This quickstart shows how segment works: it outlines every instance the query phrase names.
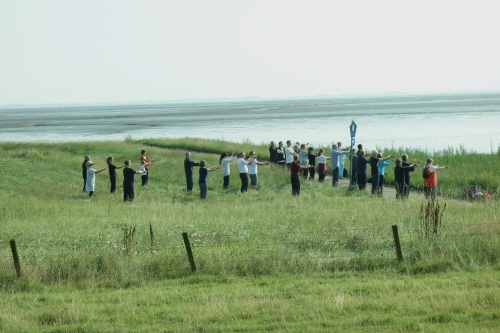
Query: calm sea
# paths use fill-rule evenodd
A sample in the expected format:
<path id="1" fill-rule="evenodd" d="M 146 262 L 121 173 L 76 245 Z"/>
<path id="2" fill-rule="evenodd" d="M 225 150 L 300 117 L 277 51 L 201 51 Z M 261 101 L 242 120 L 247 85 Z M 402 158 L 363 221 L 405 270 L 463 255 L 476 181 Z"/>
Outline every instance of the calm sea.
<path id="1" fill-rule="evenodd" d="M 431 152 L 451 147 L 456 148 L 463 147 L 468 150 L 485 153 L 496 152 L 500 144 L 500 93 L 478 94 L 372 96 L 282 100 L 263 100 L 216 102 L 196 102 L 129 105 L 130 104 L 108 105 L 62 106 L 0 108 L 0 142 L 15 142 L 40 141 L 47 142 L 113 140 L 122 140 L 128 136 L 135 139 L 146 138 L 171 138 L 194 137 L 240 142 L 267 143 L 273 140 L 308 142 L 316 146 L 327 146 L 333 142 L 342 141 L 346 147 L 350 142 L 349 126 L 353 120 L 357 123 L 356 143 L 362 143 L 368 150 L 376 147 L 419 148 Z"/>

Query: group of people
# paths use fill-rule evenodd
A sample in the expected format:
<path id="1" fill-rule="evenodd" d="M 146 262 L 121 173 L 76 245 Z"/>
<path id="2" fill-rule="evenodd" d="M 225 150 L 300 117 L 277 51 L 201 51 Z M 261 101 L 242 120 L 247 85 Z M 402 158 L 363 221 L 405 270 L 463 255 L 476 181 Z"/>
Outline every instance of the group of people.
<path id="1" fill-rule="evenodd" d="M 223 180 L 223 188 L 228 189 L 230 181 L 230 165 L 233 161 L 237 161 L 242 193 L 248 191 L 249 181 L 252 189 L 257 189 L 258 183 L 258 165 L 268 165 L 274 163 L 289 170 L 293 196 L 300 196 L 300 182 L 301 174 L 305 179 L 314 180 L 317 166 L 318 182 L 324 182 L 327 169 L 327 161 L 330 160 L 332 175 L 332 186 L 337 187 L 340 178 L 346 177 L 345 163 L 346 155 L 350 153 L 351 147 L 342 147 L 342 143 L 333 144 L 329 156 L 325 156 L 325 149 L 320 149 L 316 154 L 314 148 L 306 144 L 296 143 L 293 148 L 289 139 L 284 148 L 281 140 L 276 148 L 273 141 L 269 148 L 270 160 L 262 162 L 257 160 L 257 155 L 254 151 L 250 151 L 248 159 L 245 152 L 228 154 L 222 153 L 219 159 L 219 166 L 207 167 L 207 162 L 203 160 L 199 162 L 191 161 L 191 152 L 185 152 L 184 167 L 188 192 L 193 190 L 193 167 L 199 166 L 199 177 L 200 199 L 206 199 L 208 190 L 208 173 L 221 168 Z M 146 154 L 146 150 L 142 150 L 140 159 L 141 165 L 139 170 L 134 170 L 130 160 L 126 160 L 122 166 L 115 166 L 113 157 L 107 157 L 107 167 L 96 169 L 88 154 L 82 164 L 82 174 L 84 181 L 83 192 L 89 192 L 89 197 L 93 197 L 95 186 L 95 175 L 108 169 L 111 187 L 109 192 L 114 193 L 116 189 L 117 169 L 123 168 L 123 178 L 124 201 L 133 201 L 135 195 L 134 190 L 134 178 L 135 174 L 141 174 L 142 186 L 148 185 L 149 167 L 153 162 Z M 369 154 L 365 152 L 362 145 L 358 144 L 356 153 L 351 156 L 351 169 L 354 181 L 360 190 L 366 190 L 367 181 L 367 170 L 369 165 L 371 169 L 371 194 L 382 197 L 385 172 L 385 168 L 391 165 L 394 156 L 383 157 L 377 150 L 372 150 Z M 417 169 L 420 161 L 414 160 L 410 163 L 408 155 L 404 154 L 396 160 L 394 171 L 395 177 L 397 199 L 408 198 L 409 194 L 411 173 Z M 426 198 L 436 199 L 437 176 L 436 172 L 449 167 L 433 166 L 433 160 L 429 158 L 422 172 L 424 183 L 424 193 Z"/>
<path id="2" fill-rule="evenodd" d="M 141 174 L 142 186 L 148 185 L 149 167 L 153 161 L 146 155 L 146 150 L 142 150 L 140 160 L 141 165 L 139 170 L 133 170 L 131 160 L 128 159 L 124 161 L 124 165 L 118 166 L 114 165 L 114 160 L 111 156 L 107 158 L 107 168 L 95 169 L 95 164 L 90 160 L 90 156 L 86 155 L 82 165 L 82 174 L 84 182 L 83 189 L 84 192 L 89 192 L 89 197 L 93 196 L 95 188 L 95 175 L 109 169 L 110 185 L 110 193 L 114 193 L 116 189 L 117 174 L 115 170 L 123 168 L 123 181 L 124 201 L 133 201 L 135 196 L 134 187 L 134 176 L 137 174 Z"/>

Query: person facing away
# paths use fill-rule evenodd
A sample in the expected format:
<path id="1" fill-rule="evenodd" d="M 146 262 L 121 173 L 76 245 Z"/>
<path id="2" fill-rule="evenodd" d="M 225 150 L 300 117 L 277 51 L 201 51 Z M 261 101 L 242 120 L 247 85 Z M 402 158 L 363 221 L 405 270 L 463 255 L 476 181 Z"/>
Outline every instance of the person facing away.
<path id="1" fill-rule="evenodd" d="M 301 166 L 307 166 L 309 163 L 308 151 L 306 151 L 306 144 L 301 144 L 300 149 L 298 154 L 299 156 L 299 162 Z M 304 176 L 307 180 L 308 173 L 310 169 L 309 168 L 302 170 L 303 177 Z"/>
<path id="2" fill-rule="evenodd" d="M 309 180 L 314 180 L 315 172 L 316 160 L 317 154 L 314 153 L 314 149 L 313 147 L 309 147 L 308 150 L 308 164 L 313 167 L 309 169 Z"/>
<path id="3" fill-rule="evenodd" d="M 379 173 L 380 175 L 378 163 L 384 161 L 388 160 L 392 158 L 392 156 L 390 156 L 383 158 L 377 158 L 378 152 L 377 150 L 372 150 L 370 160 L 369 158 L 369 163 L 371 167 L 371 171 L 372 187 L 371 192 L 374 196 L 378 193 L 379 187 Z"/>
<path id="4" fill-rule="evenodd" d="M 407 197 L 409 196 L 411 172 L 415 169 L 411 170 L 410 168 L 403 168 L 404 178 L 404 184 L 405 184 L 403 188 L 403 195 Z M 408 161 L 408 156 L 407 154 L 403 154 L 401 158 L 403 167 L 408 167 L 413 165 Z"/>
<path id="5" fill-rule="evenodd" d="M 445 166 L 433 165 L 433 159 L 428 157 L 427 163 L 423 171 L 427 177 L 426 179 L 424 176 L 424 194 L 426 199 L 430 199 L 435 200 L 436 198 L 437 191 L 436 189 L 438 181 L 437 180 L 437 172 L 449 168 L 449 166 Z"/>
<path id="6" fill-rule="evenodd" d="M 407 166 L 403 166 L 402 164 L 402 160 L 403 159 L 399 158 L 396 161 L 396 165 L 394 169 L 396 188 L 396 199 L 400 199 L 407 198 L 404 193 L 405 183 L 405 173 L 406 169 L 408 169 L 412 171 L 414 171 L 415 167 L 418 167 L 418 165 Z"/>
<path id="7" fill-rule="evenodd" d="M 382 197 L 383 195 L 383 186 L 384 182 L 385 170 L 386 167 L 391 165 L 392 163 L 392 161 L 380 161 L 380 159 L 378 163 L 379 171 L 379 189 L 377 195 Z M 378 155 L 377 153 L 377 158 L 382 158 L 382 154 L 380 152 Z"/>
<path id="8" fill-rule="evenodd" d="M 124 164 L 123 173 L 123 181 L 124 199 L 125 203 L 127 201 L 131 202 L 133 201 L 135 196 L 134 189 L 134 178 L 135 174 L 142 174 L 142 171 L 136 171 L 132 169 L 131 162 L 130 160 L 125 160 Z"/>
<path id="9" fill-rule="evenodd" d="M 274 141 L 271 141 L 269 149 L 270 157 L 269 161 L 271 162 L 269 163 L 277 163 L 278 159 L 277 152 L 277 147 L 276 149 Z"/>
<path id="10" fill-rule="evenodd" d="M 199 162 L 194 162 L 190 160 L 191 154 L 190 152 L 186 152 L 185 154 L 184 167 L 186 179 L 187 187 L 187 191 L 192 191 L 193 187 L 193 177 L 192 179 L 193 173 L 193 166 L 199 166 Z"/>
<path id="11" fill-rule="evenodd" d="M 210 168 L 206 168 L 206 161 L 202 160 L 199 164 L 199 179 L 200 195 L 200 199 L 206 199 L 207 194 L 208 190 L 208 172 L 211 172 L 219 168 L 217 167 L 219 166 L 214 166 Z"/>
<path id="12" fill-rule="evenodd" d="M 346 155 L 339 155 L 339 177 L 340 179 L 344 178 L 344 169 L 345 165 Z M 337 150 L 340 151 L 348 151 L 350 150 L 350 146 L 349 148 L 343 148 L 341 142 L 337 142 L 337 146 L 338 146 Z"/>
<path id="13" fill-rule="evenodd" d="M 110 193 L 115 193 L 116 187 L 116 180 L 117 178 L 116 169 L 120 169 L 124 167 L 124 165 L 122 166 L 118 166 L 118 167 L 113 164 L 114 160 L 111 156 L 107 158 L 107 162 L 109 173 L 111 187 L 110 189 Z"/>
<path id="14" fill-rule="evenodd" d="M 86 191 L 89 192 L 89 197 L 92 197 L 94 193 L 95 187 L 95 174 L 97 174 L 107 169 L 105 168 L 101 168 L 103 169 L 96 170 L 93 168 L 94 164 L 92 161 L 88 161 L 87 164 L 87 172 L 86 187 Z"/>
<path id="15" fill-rule="evenodd" d="M 241 193 L 247 192 L 248 188 L 248 164 L 254 161 L 250 157 L 247 162 L 247 160 L 245 160 L 246 155 L 243 151 L 238 154 L 238 166 L 241 182 Z"/>
<path id="16" fill-rule="evenodd" d="M 82 169 L 83 187 L 83 192 L 87 191 L 86 190 L 87 171 L 88 167 L 87 166 L 88 161 L 90 161 L 90 157 L 89 155 L 85 155 L 84 160 L 82 164 Z"/>
<path id="17" fill-rule="evenodd" d="M 357 165 L 356 169 L 357 171 L 357 182 L 359 190 L 365 190 L 367 181 L 367 166 L 370 162 L 369 161 L 366 157 L 365 152 L 362 150 L 358 150 L 357 155 L 357 161 L 356 159 Z M 359 144 L 358 147 L 360 146 Z"/>
<path id="18" fill-rule="evenodd" d="M 294 155 L 292 163 L 290 165 L 290 170 L 292 190 L 292 196 L 296 196 L 300 195 L 300 174 L 301 170 L 312 168 L 313 167 L 308 165 L 304 166 L 300 166 L 300 158 L 298 155 Z"/>
<path id="19" fill-rule="evenodd" d="M 320 149 L 318 153 L 317 159 L 318 163 L 318 172 L 319 178 L 318 182 L 323 182 L 326 175 L 327 168 L 326 165 L 328 159 L 329 161 L 330 157 L 327 157 L 324 155 L 325 151 L 324 149 Z"/>
<path id="20" fill-rule="evenodd" d="M 236 158 L 236 154 L 237 153 L 233 152 L 230 158 L 226 152 L 222 153 L 219 160 L 219 164 L 221 165 L 222 169 L 223 185 L 223 189 L 227 189 L 229 187 L 230 179 L 230 163 L 234 161 Z"/>

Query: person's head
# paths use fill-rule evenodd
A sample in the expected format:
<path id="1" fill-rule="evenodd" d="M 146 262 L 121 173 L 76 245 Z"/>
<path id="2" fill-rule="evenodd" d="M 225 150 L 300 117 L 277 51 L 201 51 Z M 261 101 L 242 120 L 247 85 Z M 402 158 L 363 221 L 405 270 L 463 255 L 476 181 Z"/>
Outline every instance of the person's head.
<path id="1" fill-rule="evenodd" d="M 358 150 L 363 150 L 363 148 L 362 144 L 358 144 L 358 146 L 357 144 Z"/>
<path id="2" fill-rule="evenodd" d="M 147 150 L 141 150 L 141 155 L 145 155 L 146 151 Z"/>
<path id="3" fill-rule="evenodd" d="M 340 147 L 342 146 L 342 143 L 341 142 L 337 142 L 337 146 Z"/>
<path id="4" fill-rule="evenodd" d="M 362 156 L 366 154 L 365 153 L 364 150 L 360 150 L 359 149 L 358 154 Z"/>
<path id="5" fill-rule="evenodd" d="M 283 145 L 282 141 L 279 141 L 279 147 L 282 147 Z"/>
<path id="6" fill-rule="evenodd" d="M 90 167 L 96 165 L 91 161 L 89 160 L 87 163 L 87 167 L 90 168 Z"/>
<path id="7" fill-rule="evenodd" d="M 131 161 L 127 159 L 127 160 L 124 161 L 124 165 L 127 167 L 130 167 L 131 165 Z"/>
<path id="8" fill-rule="evenodd" d="M 90 156 L 89 155 L 85 155 L 85 161 L 89 161 L 90 160 Z"/>
<path id="9" fill-rule="evenodd" d="M 332 144 L 332 150 L 337 150 L 338 148 L 337 144 Z"/>
<path id="10" fill-rule="evenodd" d="M 402 160 L 403 159 L 399 158 L 396 160 L 396 164 L 397 166 L 401 166 L 402 162 Z"/>
<path id="11" fill-rule="evenodd" d="M 301 144 L 300 147 L 301 149 L 305 150 L 306 146 L 305 144 Z"/>
<path id="12" fill-rule="evenodd" d="M 375 149 L 371 151 L 371 155 L 374 157 L 376 157 L 378 155 L 378 151 Z"/>
<path id="13" fill-rule="evenodd" d="M 323 155 L 324 153 L 324 149 L 320 149 L 318 153 L 319 155 Z"/>
<path id="14" fill-rule="evenodd" d="M 309 147 L 308 150 L 309 153 L 311 153 L 315 150 L 314 149 L 313 147 Z"/>
<path id="15" fill-rule="evenodd" d="M 299 160 L 299 156 L 298 155 L 294 155 L 293 160 L 295 162 Z"/>
<path id="16" fill-rule="evenodd" d="M 270 146 L 272 147 L 276 146 L 275 145 L 274 141 L 271 141 Z"/>
<path id="17" fill-rule="evenodd" d="M 378 153 L 376 157 L 378 158 L 382 158 L 382 154 L 380 153 Z"/>
<path id="18" fill-rule="evenodd" d="M 185 156 L 188 160 L 190 158 L 191 154 L 188 150 L 185 154 Z"/>
<path id="19" fill-rule="evenodd" d="M 290 147 L 291 145 L 291 140 L 287 140 L 286 145 L 287 143 L 287 147 Z"/>
<path id="20" fill-rule="evenodd" d="M 107 158 L 107 164 L 109 164 L 113 162 L 113 156 L 112 158 L 111 156 Z"/>
<path id="21" fill-rule="evenodd" d="M 428 158 L 427 160 L 427 164 L 429 164 L 429 165 L 433 163 L 433 159 L 432 158 Z"/>
<path id="22" fill-rule="evenodd" d="M 297 145 L 298 144 L 294 145 L 294 150 L 297 151 L 299 150 L 299 146 Z"/>
<path id="23" fill-rule="evenodd" d="M 257 155 L 256 154 L 254 151 L 250 151 L 249 154 L 250 157 L 255 158 L 256 158 Z"/>
<path id="24" fill-rule="evenodd" d="M 200 168 L 204 168 L 206 166 L 206 162 L 207 161 L 204 160 L 200 161 L 199 166 Z"/>
<path id="25" fill-rule="evenodd" d="M 407 154 L 403 154 L 401 158 L 403 162 L 404 160 L 405 162 L 408 161 L 408 155 Z"/>
<path id="26" fill-rule="evenodd" d="M 246 155 L 245 152 L 241 152 L 238 154 L 238 158 L 245 158 Z"/>
<path id="27" fill-rule="evenodd" d="M 221 161 L 228 156 L 228 154 L 224 152 L 225 153 L 222 153 L 219 160 L 219 164 L 221 164 Z"/>

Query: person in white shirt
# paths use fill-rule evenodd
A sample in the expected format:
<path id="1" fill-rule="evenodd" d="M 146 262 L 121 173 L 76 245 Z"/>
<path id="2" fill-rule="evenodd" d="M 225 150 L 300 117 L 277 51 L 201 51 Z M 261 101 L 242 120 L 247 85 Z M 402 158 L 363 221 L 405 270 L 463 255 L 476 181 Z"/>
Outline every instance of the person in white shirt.
<path id="1" fill-rule="evenodd" d="M 245 160 L 246 155 L 243 151 L 238 154 L 238 167 L 240 175 L 241 183 L 241 193 L 246 192 L 247 192 L 248 188 L 248 164 L 249 164 L 254 161 L 252 160 L 254 159 L 250 158 L 247 160 L 249 161 Z"/>
<path id="2" fill-rule="evenodd" d="M 221 154 L 219 163 L 221 164 L 222 168 L 223 184 L 223 188 L 226 189 L 229 187 L 230 175 L 230 163 L 234 161 L 236 158 L 236 154 L 234 151 L 231 156 L 231 157 L 226 153 Z"/>
<path id="3" fill-rule="evenodd" d="M 250 158 L 253 159 L 251 163 L 248 164 L 248 169 L 251 182 L 251 185 L 252 189 L 257 189 L 258 176 L 257 175 L 258 165 L 268 165 L 270 161 L 259 162 L 257 159 L 257 155 L 254 151 L 250 151 Z"/>
<path id="4" fill-rule="evenodd" d="M 318 153 L 318 158 L 317 156 L 318 164 L 318 172 L 319 178 L 318 182 L 323 182 L 326 175 L 327 168 L 326 165 L 326 161 L 330 159 L 330 157 L 325 156 L 324 153 L 325 153 L 324 149 L 320 149 Z"/>
<path id="5" fill-rule="evenodd" d="M 293 156 L 297 154 L 295 153 L 294 149 L 291 146 L 291 142 L 289 139 L 287 142 L 287 147 L 285 148 L 286 160 L 286 164 L 289 170 L 290 165 L 293 161 Z"/>
<path id="6" fill-rule="evenodd" d="M 87 170 L 86 187 L 86 191 L 89 192 L 89 197 L 92 197 L 94 193 L 95 187 L 95 174 L 97 174 L 107 169 L 105 168 L 101 168 L 103 169 L 96 170 L 93 168 L 94 164 L 92 161 L 88 161 L 87 164 Z"/>

